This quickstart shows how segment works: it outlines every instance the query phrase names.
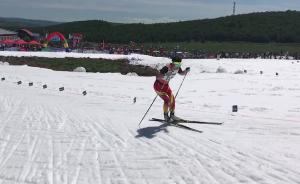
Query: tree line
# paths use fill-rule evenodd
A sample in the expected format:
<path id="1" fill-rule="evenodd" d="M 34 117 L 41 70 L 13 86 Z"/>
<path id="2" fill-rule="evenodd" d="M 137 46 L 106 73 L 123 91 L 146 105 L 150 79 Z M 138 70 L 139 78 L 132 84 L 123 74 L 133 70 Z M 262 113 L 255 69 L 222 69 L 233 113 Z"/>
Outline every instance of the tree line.
<path id="1" fill-rule="evenodd" d="M 300 43 L 300 11 L 286 11 L 284 12 L 270 12 L 254 13 L 230 16 L 213 19 L 193 20 L 168 23 L 145 24 L 139 23 L 131 24 L 113 23 L 100 20 L 81 21 L 64 23 L 56 25 L 44 27 L 38 27 L 30 28 L 33 32 L 37 32 L 43 34 L 58 31 L 68 36 L 69 33 L 83 33 L 85 41 L 94 42 L 127 43 L 133 42 L 140 43 L 156 43 L 179 42 L 199 42 L 214 41 L 221 42 L 236 41 L 262 43 L 269 43 L 273 42 L 282 43 Z"/>

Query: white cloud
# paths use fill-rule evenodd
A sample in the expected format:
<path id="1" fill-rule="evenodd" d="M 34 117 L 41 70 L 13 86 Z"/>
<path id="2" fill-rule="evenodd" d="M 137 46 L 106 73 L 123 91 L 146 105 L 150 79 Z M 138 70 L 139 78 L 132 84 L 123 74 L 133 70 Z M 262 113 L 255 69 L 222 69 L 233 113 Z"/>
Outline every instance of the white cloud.
<path id="1" fill-rule="evenodd" d="M 124 20 L 124 22 L 133 23 L 141 23 L 148 24 L 155 23 L 159 23 L 174 22 L 178 20 L 174 19 L 168 17 L 154 18 L 138 18 L 126 17 L 122 20 Z"/>

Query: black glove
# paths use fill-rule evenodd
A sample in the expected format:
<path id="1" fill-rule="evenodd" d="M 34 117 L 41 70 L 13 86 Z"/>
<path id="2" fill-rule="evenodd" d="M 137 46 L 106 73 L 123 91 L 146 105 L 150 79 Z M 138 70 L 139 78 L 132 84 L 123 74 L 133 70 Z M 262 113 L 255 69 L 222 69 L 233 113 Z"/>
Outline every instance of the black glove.
<path id="1" fill-rule="evenodd" d="M 190 72 L 190 67 L 188 67 L 184 70 L 186 70 L 186 72 Z"/>

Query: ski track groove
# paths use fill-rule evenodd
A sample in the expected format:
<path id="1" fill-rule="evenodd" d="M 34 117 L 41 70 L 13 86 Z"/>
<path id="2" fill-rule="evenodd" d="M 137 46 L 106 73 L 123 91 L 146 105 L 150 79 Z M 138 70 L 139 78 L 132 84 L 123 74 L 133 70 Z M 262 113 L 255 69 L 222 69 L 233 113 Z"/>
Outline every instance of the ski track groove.
<path id="1" fill-rule="evenodd" d="M 120 137 L 117 132 L 115 133 L 113 125 L 109 118 L 103 113 L 103 117 L 102 119 L 107 123 L 103 124 L 103 120 L 99 121 L 95 120 L 91 117 L 87 116 L 84 118 L 90 122 L 89 128 L 90 126 L 90 130 L 94 131 L 95 135 L 98 135 L 100 140 L 109 140 L 109 142 L 101 142 L 103 143 L 108 147 L 111 152 L 114 159 L 117 165 L 125 183 L 129 184 L 130 183 L 127 177 L 126 170 L 125 170 L 123 165 L 116 151 L 120 152 L 127 147 L 127 141 Z M 126 130 L 130 133 L 130 131 Z M 97 154 L 99 155 L 99 151 Z M 106 139 L 104 138 L 107 137 Z"/>
<path id="2" fill-rule="evenodd" d="M 100 133 L 101 131 L 102 125 L 101 128 L 99 127 L 100 125 L 95 123 L 92 121 L 93 122 L 89 125 L 88 125 L 91 131 L 99 138 L 98 141 L 100 141 L 101 139 L 102 144 L 106 145 L 107 148 L 109 148 L 109 153 L 110 151 L 115 161 L 115 162 L 119 163 L 117 165 L 119 169 L 122 174 L 125 181 L 125 183 L 127 183 L 129 184 L 129 182 L 124 171 L 120 162 L 117 157 L 115 152 L 115 148 L 111 146 L 110 145 L 108 142 L 102 140 L 105 140 L 106 135 L 103 134 L 105 133 Z M 109 131 L 105 130 L 106 133 Z M 101 158 L 101 154 L 100 152 L 100 156 Z M 99 156 L 99 151 L 98 154 Z M 112 135 L 111 133 L 110 135 Z M 101 169 L 101 166 L 100 167 Z"/>
<path id="3" fill-rule="evenodd" d="M 16 105 L 18 108 L 13 108 L 10 106 L 14 106 L 14 104 L 8 105 L 7 104 L 9 103 L 8 98 L 4 98 L 6 99 L 2 99 L 2 101 L 1 105 L 4 105 L 4 109 L 5 108 L 5 104 L 7 105 L 8 109 L 6 110 L 7 112 L 1 122 L 1 127 L 0 134 L 1 138 L 0 140 L 4 142 L 2 146 L 1 147 L 0 154 L 4 154 L 2 153 L 4 152 L 6 147 L 9 143 L 10 139 L 10 134 L 8 134 L 5 132 L 2 131 L 6 128 L 8 122 L 12 119 L 15 112 L 17 112 L 20 107 L 21 102 L 17 102 L 19 103 Z M 2 137 L 3 135 L 7 137 Z M 0 146 L 2 144 L 1 142 Z M 5 101 L 4 103 L 2 102 Z M 4 158 L 0 159 L 1 160 Z M 3 117 L 2 115 L 1 117 Z M 1 161 L 0 163 L 1 165 Z"/>
<path id="4" fill-rule="evenodd" d="M 83 159 L 84 153 L 87 143 L 87 137 L 82 144 L 81 142 L 80 150 L 81 150 L 78 156 L 78 161 L 76 170 L 75 175 L 73 181 L 70 182 L 73 184 L 79 183 L 78 182 L 78 180 L 82 166 L 81 166 Z"/>
<path id="5" fill-rule="evenodd" d="M 153 144 L 154 141 L 153 140 L 151 146 L 159 148 L 157 149 L 160 150 L 164 150 L 164 153 L 166 153 L 169 155 L 175 155 L 179 158 L 181 156 L 182 152 L 178 151 L 178 145 L 182 145 L 181 146 L 179 150 L 183 148 L 184 147 L 189 149 L 196 153 L 198 153 L 198 150 L 193 149 L 193 146 L 188 146 L 184 144 L 183 144 L 174 137 L 171 137 L 173 136 L 168 134 L 168 135 L 156 137 L 157 141 L 154 142 L 157 144 Z M 213 175 L 208 169 L 207 171 L 211 176 L 215 182 L 219 183 Z M 191 168 L 190 168 L 185 171 L 188 173 L 190 173 L 190 178 L 197 177 L 192 175 L 191 173 Z M 187 157 L 192 156 L 193 158 L 193 155 L 186 155 Z M 200 163 L 197 164 L 199 164 L 203 167 L 204 166 Z M 181 176 L 183 179 L 184 180 L 184 176 Z M 139 140 L 143 140 L 142 138 Z M 198 176 L 198 178 L 200 177 L 202 176 Z M 188 133 L 185 134 L 188 135 Z M 184 168 L 184 166 L 181 167 Z M 188 180 L 187 182 L 189 182 Z M 164 142 L 161 142 L 162 141 Z M 174 146 L 175 145 L 177 146 Z M 189 181 L 189 178 L 188 179 Z"/>
<path id="6" fill-rule="evenodd" d="M 28 177 L 29 179 L 29 175 L 32 170 L 32 162 L 33 162 L 36 155 L 35 156 L 34 150 L 35 150 L 38 143 L 38 136 L 34 136 L 32 142 L 30 139 L 31 134 L 29 133 L 31 132 L 30 128 L 27 123 L 26 129 L 27 133 L 27 139 L 28 149 L 27 147 L 28 156 L 25 164 L 24 165 L 24 169 L 23 167 L 22 171 L 19 176 L 19 180 L 25 182 Z"/>
<path id="7" fill-rule="evenodd" d="M 176 148 L 179 144 L 181 149 L 186 148 L 184 149 L 192 150 L 192 153 L 185 152 L 187 153 L 184 153 L 188 155 L 180 155 L 184 152 L 183 151 L 181 152 L 177 152 L 179 153 L 175 152 L 175 153 L 178 157 L 182 157 L 183 156 L 185 158 L 193 158 L 195 153 L 196 153 L 196 155 L 200 152 L 196 150 L 192 147 L 194 146 L 189 146 L 185 144 L 181 143 L 182 142 L 176 139 L 178 138 L 176 138 L 171 135 L 168 136 L 171 138 L 165 139 L 165 143 L 166 142 L 171 145 L 177 145 L 172 147 Z M 215 177 L 216 176 L 213 176 L 212 172 L 211 172 L 206 168 L 205 170 L 209 173 L 215 182 L 220 183 Z M 203 166 L 200 162 L 199 164 L 204 168 L 204 164 Z M 206 159 L 210 158 L 208 157 L 204 158 Z M 200 177 L 202 176 L 197 176 Z M 170 141 L 171 139 L 171 143 Z M 189 170 L 188 172 L 190 172 Z"/>
<path id="8" fill-rule="evenodd" d="M 158 150 L 164 150 L 168 152 L 170 151 L 160 145 L 154 142 L 154 140 L 150 145 L 149 141 L 148 141 L 142 137 L 139 138 L 134 138 L 139 140 L 134 144 L 137 144 L 137 147 L 140 147 L 149 151 L 149 150 L 156 152 L 158 154 L 161 152 Z M 141 169 L 134 169 L 140 174 L 138 175 L 143 176 L 145 177 L 139 177 L 139 179 L 141 179 L 145 182 L 143 183 L 151 184 L 148 181 L 149 178 L 146 178 L 143 174 L 144 170 L 144 168 L 139 168 Z M 136 131 L 134 130 L 128 130 L 128 132 L 131 137 L 135 137 L 136 135 Z M 141 158 L 134 160 L 136 161 L 143 161 L 147 159 L 139 159 Z M 135 155 L 138 156 L 137 154 L 135 151 Z M 158 148 L 160 149 L 155 149 Z M 143 152 L 142 154 L 144 154 Z"/>
<path id="9" fill-rule="evenodd" d="M 171 158 L 175 156 L 176 159 L 171 162 L 175 162 L 180 165 L 181 165 L 181 168 L 186 168 L 181 163 L 177 161 L 177 158 L 181 158 L 180 157 L 181 152 L 176 152 L 178 143 L 172 143 L 172 139 L 174 139 L 168 134 L 165 136 L 158 136 L 154 139 L 156 140 L 151 140 L 151 144 L 149 144 L 149 142 L 145 141 L 144 138 L 140 138 L 140 140 L 146 144 L 147 144 L 148 142 L 149 147 L 153 148 L 154 146 L 154 150 L 158 150 L 155 152 L 160 153 L 163 149 L 163 153 L 167 153 L 168 160 L 172 160 Z M 185 169 L 187 174 L 188 172 L 189 174 L 188 178 L 186 178 L 186 175 L 179 174 L 182 181 L 183 182 L 188 183 L 192 182 L 189 180 L 193 180 L 194 182 L 191 183 L 195 183 L 195 181 L 194 178 L 197 177 L 192 174 L 191 175 L 190 167 L 189 169 Z M 170 170 L 178 170 L 175 168 L 179 166 L 174 166 L 176 167 Z M 176 173 L 173 175 L 178 175 L 178 173 Z M 169 175 L 172 175 L 170 172 Z M 172 157 L 169 156 L 172 155 Z M 170 142 L 171 139 L 171 144 Z"/>
<path id="10" fill-rule="evenodd" d="M 238 178 L 245 177 L 251 180 L 256 183 L 256 182 L 260 182 L 256 179 L 260 180 L 262 179 L 250 173 L 248 174 L 250 175 L 246 175 L 242 172 L 239 170 L 242 169 L 239 165 L 240 162 L 235 161 L 238 160 L 240 160 L 234 156 L 235 157 L 231 157 L 239 151 L 237 151 L 225 145 L 225 147 L 223 147 L 224 152 L 223 151 L 221 156 L 220 154 L 220 160 L 226 163 L 227 162 L 232 164 L 228 164 L 226 169 L 225 171 L 223 167 L 222 169 L 223 171 L 234 178 L 238 179 Z M 245 161 L 250 162 L 251 162 L 255 161 L 256 163 L 260 163 L 259 161 L 253 160 L 252 159 L 249 161 L 249 159 L 250 157 L 246 155 L 243 155 L 248 157 L 244 159 L 239 161 L 245 162 Z M 240 181 L 237 182 L 245 182 L 245 179 L 239 179 Z M 229 153 L 228 154 L 229 156 L 224 157 L 224 153 Z M 236 174 L 239 174 L 239 177 L 236 177 Z M 233 158 L 235 159 L 230 160 L 228 159 Z M 208 147 L 210 146 L 208 145 L 204 145 Z M 224 151 L 227 150 L 229 151 Z"/>
<path id="11" fill-rule="evenodd" d="M 101 157 L 100 159 L 100 155 L 98 151 L 96 151 L 96 158 L 97 162 L 96 169 L 99 173 L 98 176 L 99 174 L 98 182 L 96 183 L 100 184 L 104 184 L 102 172 L 100 164 L 101 164 L 100 161 Z"/>
<path id="12" fill-rule="evenodd" d="M 260 161 L 261 161 L 266 164 L 264 165 L 269 165 L 271 166 L 273 171 L 275 172 L 273 173 L 271 173 L 267 174 L 270 175 L 272 177 L 282 181 L 283 180 L 287 180 L 284 178 L 282 178 L 275 175 L 273 174 L 275 173 L 282 172 L 280 173 L 285 172 L 287 174 L 286 172 L 289 172 L 294 174 L 292 175 L 288 175 L 290 177 L 287 179 L 293 180 L 291 181 L 296 180 L 297 180 L 296 177 L 300 178 L 300 176 L 299 172 L 292 170 L 286 167 L 285 167 L 283 171 L 282 164 L 278 163 L 275 162 L 263 157 L 256 155 L 252 155 L 255 157 Z M 289 184 L 289 181 L 285 181 L 283 182 L 288 182 Z M 293 178 L 294 176 L 295 178 Z"/>
<path id="13" fill-rule="evenodd" d="M 0 132 L 2 136 L 4 134 L 2 133 L 4 129 L 7 125 L 8 122 L 13 118 L 14 118 L 15 113 L 21 108 L 20 103 L 21 105 L 22 101 L 18 101 L 16 105 L 12 104 L 8 107 L 10 108 L 8 109 L 6 114 L 8 114 L 2 119 L 1 124 L 2 126 Z M 18 108 L 13 108 L 10 106 L 15 106 Z M 7 97 L 6 99 L 8 99 Z M 3 104 L 5 104 L 4 102 Z"/>
<path id="14" fill-rule="evenodd" d="M 49 172 L 48 173 L 48 182 L 51 184 L 53 184 L 55 180 L 54 179 L 54 153 L 53 136 L 52 138 L 48 140 L 49 152 L 48 158 L 49 160 L 48 165 L 48 169 L 51 171 Z"/>
<path id="15" fill-rule="evenodd" d="M 176 145 L 180 144 L 183 147 L 187 148 L 189 150 L 193 150 L 191 151 L 197 154 L 195 155 L 199 155 L 200 154 L 204 156 L 204 160 L 210 159 L 213 163 L 218 163 L 221 161 L 225 161 L 229 158 L 227 158 L 223 156 L 217 160 L 215 159 L 222 156 L 217 152 L 215 153 L 218 155 L 217 157 L 213 156 L 213 157 L 203 153 L 203 151 L 196 150 L 194 147 L 194 145 L 189 145 L 181 143 L 178 139 L 178 138 L 173 137 L 172 140 L 177 142 L 172 144 Z M 227 167 L 225 171 L 223 167 L 221 167 L 218 169 L 224 173 L 224 174 L 228 176 L 236 182 L 240 182 L 239 181 L 235 181 L 238 180 L 233 173 L 238 173 L 242 175 L 243 177 L 243 174 L 238 172 L 238 169 L 235 169 L 231 168 L 230 170 L 230 165 L 228 165 L 228 169 Z M 214 179 L 216 181 L 220 183 L 222 183 L 222 181 L 218 181 L 216 178 L 218 177 L 219 179 L 220 175 L 215 176 L 216 174 L 211 172 L 207 167 L 206 169 Z M 209 148 L 211 147 L 208 145 L 204 145 L 204 147 Z M 208 151 L 206 149 L 206 152 L 213 153 L 212 150 Z M 223 179 L 227 180 L 230 178 L 224 178 Z M 201 158 L 197 158 L 199 162 Z M 187 155 L 188 157 L 190 156 L 188 155 Z M 202 143 L 204 142 L 203 140 Z M 232 180 L 231 182 L 233 182 Z"/>
<path id="16" fill-rule="evenodd" d="M 109 151 L 113 157 L 114 160 L 117 164 L 119 171 L 120 172 L 121 172 L 124 182 L 129 184 L 129 182 L 127 178 L 121 163 L 117 156 L 115 152 L 115 149 L 122 145 L 124 146 L 124 144 L 118 144 L 118 147 L 112 146 L 110 145 L 112 144 L 108 143 L 111 142 L 114 146 L 116 142 L 123 142 L 123 140 L 118 137 L 102 125 L 100 121 L 99 122 L 86 115 L 84 117 L 85 121 L 84 126 L 88 129 L 87 132 L 93 132 L 93 135 L 89 135 L 87 136 L 94 137 L 98 137 L 97 141 L 103 142 L 101 143 L 106 146 L 106 150 L 108 148 Z M 101 153 L 99 154 L 99 150 L 97 153 L 98 157 L 96 158 L 101 158 Z M 101 168 L 101 165 L 98 167 Z M 108 140 L 109 140 L 109 142 L 107 142 Z M 102 175 L 101 178 L 103 177 Z M 104 184 L 103 180 L 102 181 Z M 101 152 L 102 152 L 101 150 L 100 151 Z"/>
<path id="17" fill-rule="evenodd" d="M 26 136 L 26 132 L 23 131 L 25 130 L 20 129 L 16 129 L 14 130 L 10 127 L 7 126 L 7 122 L 9 121 L 13 121 L 17 123 L 18 124 L 20 124 L 28 112 L 26 108 L 23 107 L 26 107 L 23 102 L 23 100 L 21 100 L 18 104 L 18 105 L 15 111 L 9 113 L 9 115 L 6 122 L 5 122 L 1 131 L 3 131 L 5 128 L 8 129 L 4 134 L 8 133 L 7 134 L 9 138 L 7 141 L 6 147 L 8 147 L 10 144 L 11 142 L 15 143 L 10 147 L 12 148 L 6 148 L 7 152 L 8 153 L 4 156 L 1 156 L 2 158 L 0 162 L 0 178 L 3 179 L 7 179 L 13 181 L 18 181 L 19 179 L 15 176 L 3 176 L 3 172 L 5 168 L 5 166 L 8 162 L 14 155 L 14 154 L 18 149 L 24 140 L 25 136 Z M 18 141 L 12 141 L 12 139 L 12 138 L 9 133 L 11 132 L 9 131 L 15 131 L 19 132 L 15 135 L 21 135 L 17 138 L 15 139 Z M 21 125 L 20 127 L 22 127 L 22 123 Z M 1 153 L 4 154 L 4 152 Z"/>
<path id="18" fill-rule="evenodd" d="M 81 122 L 78 120 L 70 118 L 70 116 L 64 116 L 66 120 L 67 119 L 68 119 L 73 127 L 72 127 L 77 133 L 78 138 L 68 138 L 68 141 L 70 141 L 69 146 L 65 152 L 62 157 L 63 157 L 64 162 L 67 162 L 69 159 L 72 164 L 76 165 L 74 173 L 67 170 L 68 174 L 63 174 L 62 178 L 64 178 L 66 183 L 78 183 L 80 172 L 83 166 L 83 157 L 86 149 L 88 138 L 88 136 L 83 133 L 87 131 L 81 127 L 80 126 Z M 74 156 L 73 155 L 73 153 L 76 159 L 76 160 L 72 162 L 71 161 L 70 155 Z M 79 144 L 79 148 L 77 148 L 77 144 Z M 76 155 L 78 151 L 79 149 L 79 153 Z"/>
<path id="19" fill-rule="evenodd" d="M 107 117 L 104 112 L 102 115 L 103 116 L 102 120 L 95 119 L 87 115 L 84 116 L 84 120 L 85 119 L 87 123 L 90 122 L 89 124 L 90 124 L 100 132 L 104 130 L 105 131 L 104 134 L 105 134 L 112 138 L 113 142 L 113 145 L 117 144 L 117 148 L 119 148 L 121 146 L 122 148 L 126 147 L 126 140 L 125 140 L 121 138 L 120 137 L 117 132 L 115 132 L 113 128 L 111 126 L 112 123 L 108 117 Z M 80 113 L 85 114 L 83 110 L 81 110 Z M 110 126 L 109 128 L 105 126 Z M 101 123 L 104 122 L 106 123 Z"/>
<path id="20" fill-rule="evenodd" d="M 70 144 L 65 153 L 63 156 L 63 159 L 66 163 L 68 159 L 68 156 L 67 155 L 71 152 L 73 145 L 74 147 L 75 140 L 73 139 L 69 140 L 71 141 Z M 69 171 L 68 170 L 66 175 L 68 176 L 65 176 L 66 180 L 66 183 L 69 183 L 69 180 L 72 180 L 70 179 L 69 178 L 69 175 L 67 175 Z"/>
<path id="21" fill-rule="evenodd" d="M 178 177 L 180 177 L 182 181 L 182 182 L 187 183 L 195 183 L 190 181 L 190 180 L 194 180 L 193 178 L 198 176 L 193 175 L 191 171 L 191 168 L 188 168 L 181 163 L 183 162 L 178 161 L 181 156 L 183 156 L 182 153 L 183 152 L 177 151 L 179 149 L 176 149 L 179 144 L 173 144 L 169 142 L 171 141 L 164 138 L 160 138 L 165 142 L 164 146 L 166 146 L 166 144 L 171 148 L 167 149 L 169 150 L 170 154 L 176 156 L 175 158 L 175 162 L 180 166 L 180 168 L 184 170 L 186 172 L 180 172 L 180 175 L 178 172 L 173 174 L 176 175 L 171 178 Z M 174 169 L 170 169 L 173 170 L 179 170 L 176 167 L 178 167 L 177 165 Z M 190 161 L 187 159 L 183 161 Z M 173 146 L 176 145 L 177 145 L 177 146 Z"/>
<path id="22" fill-rule="evenodd" d="M 98 130 L 99 131 L 104 130 L 103 135 L 105 135 L 105 134 L 112 138 L 113 139 L 111 139 L 114 146 L 116 145 L 116 148 L 119 148 L 119 146 L 124 147 L 125 147 L 126 144 L 124 140 L 123 140 L 117 136 L 115 135 L 117 134 L 111 133 L 114 131 L 107 128 L 103 125 L 100 125 L 100 123 L 96 123 L 96 121 L 89 119 L 91 122 L 92 126 Z M 108 121 L 107 119 L 108 123 L 110 123 L 109 120 Z"/>
<path id="23" fill-rule="evenodd" d="M 270 165 L 270 163 L 258 157 L 257 157 L 255 153 L 248 155 L 250 154 L 245 154 L 240 152 L 240 151 L 234 149 L 234 148 L 226 146 L 228 149 L 231 157 L 236 158 L 234 159 L 236 160 L 232 160 L 233 164 L 237 166 L 241 164 L 238 163 L 245 162 L 245 161 L 249 164 L 262 165 L 266 167 L 266 166 Z M 282 168 L 282 164 L 278 163 L 277 164 L 271 163 L 274 165 L 269 169 L 272 169 L 276 174 L 276 167 L 278 168 Z M 254 177 L 251 173 L 248 175 L 244 175 L 248 178 L 252 180 L 254 181 L 252 182 L 260 182 L 255 179 L 260 179 L 256 177 Z M 271 176 L 272 177 L 268 179 L 278 179 L 277 177 Z M 239 174 L 244 174 L 240 171 L 239 170 L 241 169 L 238 169 L 239 173 L 238 171 Z M 238 155 L 244 158 L 239 158 L 235 155 Z M 231 158 L 229 157 L 227 158 L 223 156 L 224 158 L 222 159 L 226 159 Z M 281 181 L 276 181 L 279 182 L 283 182 Z M 290 169 L 286 168 L 284 169 L 288 169 L 288 170 Z M 230 167 L 230 165 L 227 166 Z M 205 145 L 208 146 L 210 145 Z M 284 181 L 287 182 L 289 181 Z M 223 153 L 222 155 L 224 155 Z M 236 161 L 237 160 L 239 161 Z"/>
<path id="24" fill-rule="evenodd" d="M 36 167 L 32 165 L 36 162 L 36 160 L 40 159 L 38 156 L 40 148 L 39 146 L 43 143 L 43 139 L 40 135 L 35 133 L 36 130 L 33 128 L 38 128 L 34 126 L 34 122 L 35 123 L 39 120 L 40 126 L 45 120 L 46 116 L 44 110 L 40 105 L 31 109 L 31 115 L 24 119 L 24 120 L 26 124 L 27 134 L 28 134 L 27 149 L 28 158 L 27 162 L 24 166 L 23 171 L 20 176 L 21 181 L 24 180 L 29 180 L 30 182 L 30 178 L 31 178 L 41 171 L 38 171 Z M 46 145 L 49 145 L 49 141 L 48 141 Z M 38 119 L 42 117 L 44 118 L 44 119 Z M 51 168 L 48 166 L 50 171 Z M 33 138 L 30 137 L 33 136 Z M 51 182 L 51 181 L 52 180 L 48 181 Z"/>
<path id="25" fill-rule="evenodd" d="M 143 143 L 138 147 L 142 147 L 148 152 L 147 150 L 151 150 L 155 153 L 159 155 L 160 155 L 163 150 L 163 153 L 167 153 L 167 155 L 165 159 L 169 161 L 170 160 L 171 162 L 172 158 L 170 155 L 174 156 L 177 153 L 172 152 L 172 149 L 169 149 L 169 147 L 175 147 L 166 140 L 164 139 L 159 136 L 158 136 L 154 138 L 156 139 L 149 140 L 142 137 L 138 138 L 139 142 L 139 143 Z M 144 179 L 146 183 L 151 183 L 151 178 L 142 178 Z M 168 173 L 168 170 L 164 168 L 165 169 L 163 169 L 165 173 Z M 140 169 L 137 171 L 142 174 L 140 175 L 143 175 L 143 171 L 140 171 Z M 133 132 L 131 133 L 133 137 L 135 136 Z M 140 159 L 138 160 L 143 160 L 147 161 L 144 159 Z M 163 143 L 164 141 L 165 143 L 165 144 Z M 171 174 L 170 172 L 169 175 Z M 136 135 L 136 132 L 135 133 Z M 144 148 L 145 147 L 147 148 Z M 148 159 L 147 160 L 148 162 Z"/>
<path id="26" fill-rule="evenodd" d="M 25 123 L 26 127 L 26 131 L 27 135 L 26 136 L 27 138 L 25 139 L 27 144 L 27 158 L 25 163 L 24 164 L 22 171 L 19 176 L 19 180 L 22 181 L 26 182 L 27 181 L 31 182 L 31 181 L 33 177 L 36 173 L 36 168 L 32 165 L 34 165 L 34 162 L 37 156 L 38 144 L 39 146 L 40 142 L 39 136 L 34 134 L 32 128 L 33 128 L 31 120 L 41 113 L 41 111 L 40 110 L 36 111 L 34 111 L 34 109 L 29 110 L 29 107 L 28 110 L 31 114 L 28 114 L 28 116 L 24 118 L 23 123 Z"/>

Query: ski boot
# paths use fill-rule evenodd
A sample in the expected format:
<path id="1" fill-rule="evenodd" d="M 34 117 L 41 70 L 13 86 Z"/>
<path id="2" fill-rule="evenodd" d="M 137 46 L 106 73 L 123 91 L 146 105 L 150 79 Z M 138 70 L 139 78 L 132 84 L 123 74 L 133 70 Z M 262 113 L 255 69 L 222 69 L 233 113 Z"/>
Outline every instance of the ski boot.
<path id="1" fill-rule="evenodd" d="M 164 113 L 164 119 L 167 123 L 168 122 L 170 121 L 170 117 L 169 117 L 168 113 Z"/>
<path id="2" fill-rule="evenodd" d="M 171 112 L 170 115 L 170 121 L 176 123 L 181 120 L 182 120 L 182 119 L 174 115 L 176 114 L 173 112 Z"/>

